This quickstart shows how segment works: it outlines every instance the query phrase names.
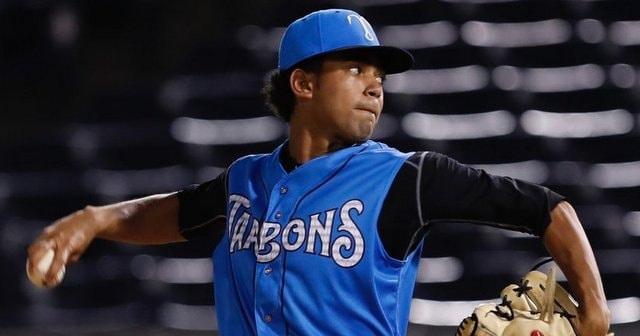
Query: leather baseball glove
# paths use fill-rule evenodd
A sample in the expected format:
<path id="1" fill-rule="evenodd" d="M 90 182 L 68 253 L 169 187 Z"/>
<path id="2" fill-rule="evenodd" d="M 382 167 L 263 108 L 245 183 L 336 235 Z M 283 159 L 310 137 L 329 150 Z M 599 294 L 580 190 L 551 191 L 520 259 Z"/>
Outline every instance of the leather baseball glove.
<path id="1" fill-rule="evenodd" d="M 577 336 L 572 320 L 577 316 L 577 302 L 555 279 L 556 270 L 553 266 L 547 274 L 533 269 L 523 277 L 519 284 L 511 284 L 504 288 L 500 294 L 501 302 L 481 304 L 475 308 L 471 316 L 465 318 L 459 326 L 456 332 L 456 336 Z M 613 332 L 608 335 L 613 336 Z"/>

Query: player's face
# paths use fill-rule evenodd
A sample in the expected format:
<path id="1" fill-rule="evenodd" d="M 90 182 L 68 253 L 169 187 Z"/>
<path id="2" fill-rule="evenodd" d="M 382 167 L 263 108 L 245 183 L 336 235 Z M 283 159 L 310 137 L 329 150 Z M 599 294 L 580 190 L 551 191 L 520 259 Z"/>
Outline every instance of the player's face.
<path id="1" fill-rule="evenodd" d="M 313 95 L 316 122 L 336 140 L 347 144 L 366 140 L 370 138 L 381 114 L 384 100 L 383 93 L 383 83 L 385 75 L 378 61 L 366 55 L 348 53 L 350 54 L 340 54 L 326 58 L 321 71 L 318 75 Z"/>

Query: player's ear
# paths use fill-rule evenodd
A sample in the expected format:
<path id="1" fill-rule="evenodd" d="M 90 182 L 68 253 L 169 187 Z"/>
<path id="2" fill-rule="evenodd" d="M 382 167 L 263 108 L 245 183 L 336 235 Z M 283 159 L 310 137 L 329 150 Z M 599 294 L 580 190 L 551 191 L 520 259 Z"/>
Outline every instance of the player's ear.
<path id="1" fill-rule="evenodd" d="M 289 78 L 291 90 L 293 91 L 294 95 L 303 98 L 311 98 L 313 89 L 313 74 L 305 71 L 301 69 L 295 69 L 291 74 L 290 78 Z"/>

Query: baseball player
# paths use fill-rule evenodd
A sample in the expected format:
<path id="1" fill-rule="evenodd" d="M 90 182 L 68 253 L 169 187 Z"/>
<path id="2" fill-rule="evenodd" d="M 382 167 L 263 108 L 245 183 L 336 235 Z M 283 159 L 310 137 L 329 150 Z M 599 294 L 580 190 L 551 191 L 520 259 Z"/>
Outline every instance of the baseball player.
<path id="1" fill-rule="evenodd" d="M 207 238 L 215 247 L 213 254 L 215 298 L 221 335 L 406 335 L 412 293 L 425 233 L 430 222 L 467 222 L 521 231 L 540 236 L 548 250 L 566 276 L 581 308 L 576 323 L 580 335 L 603 336 L 609 328 L 609 311 L 592 250 L 573 208 L 563 197 L 544 187 L 505 177 L 494 176 L 433 152 L 402 152 L 369 139 L 382 113 L 385 76 L 409 70 L 414 58 L 404 49 L 381 45 L 367 20 L 351 10 L 333 9 L 314 12 L 290 24 L 280 44 L 278 67 L 268 75 L 263 92 L 270 108 L 289 125 L 290 137 L 272 152 L 240 158 L 213 180 L 172 193 L 152 196 L 105 206 L 89 206 L 57 221 L 45 229 L 29 248 L 29 259 L 35 264 L 49 248 L 55 249 L 55 258 L 46 278 L 47 286 L 57 286 L 56 271 L 77 260 L 95 237 L 144 244 L 156 244 Z"/>

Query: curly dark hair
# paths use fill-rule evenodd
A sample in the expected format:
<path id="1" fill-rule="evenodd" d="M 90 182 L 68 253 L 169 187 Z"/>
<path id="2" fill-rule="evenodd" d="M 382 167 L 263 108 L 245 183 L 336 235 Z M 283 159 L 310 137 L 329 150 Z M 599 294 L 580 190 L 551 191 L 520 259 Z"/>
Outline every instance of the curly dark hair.
<path id="1" fill-rule="evenodd" d="M 290 121 L 295 101 L 294 95 L 289 85 L 289 81 L 288 80 L 291 74 L 291 71 L 280 72 L 279 69 L 273 69 L 266 74 L 261 92 L 264 99 L 265 105 L 269 111 L 282 120 L 286 122 Z"/>
<path id="2" fill-rule="evenodd" d="M 298 64 L 282 72 L 278 69 L 273 69 L 266 74 L 261 92 L 263 96 L 266 107 L 276 116 L 286 122 L 290 122 L 295 104 L 295 97 L 289 84 L 289 79 L 294 69 L 301 69 L 307 72 L 319 73 L 321 69 L 324 57 L 313 57 Z"/>

